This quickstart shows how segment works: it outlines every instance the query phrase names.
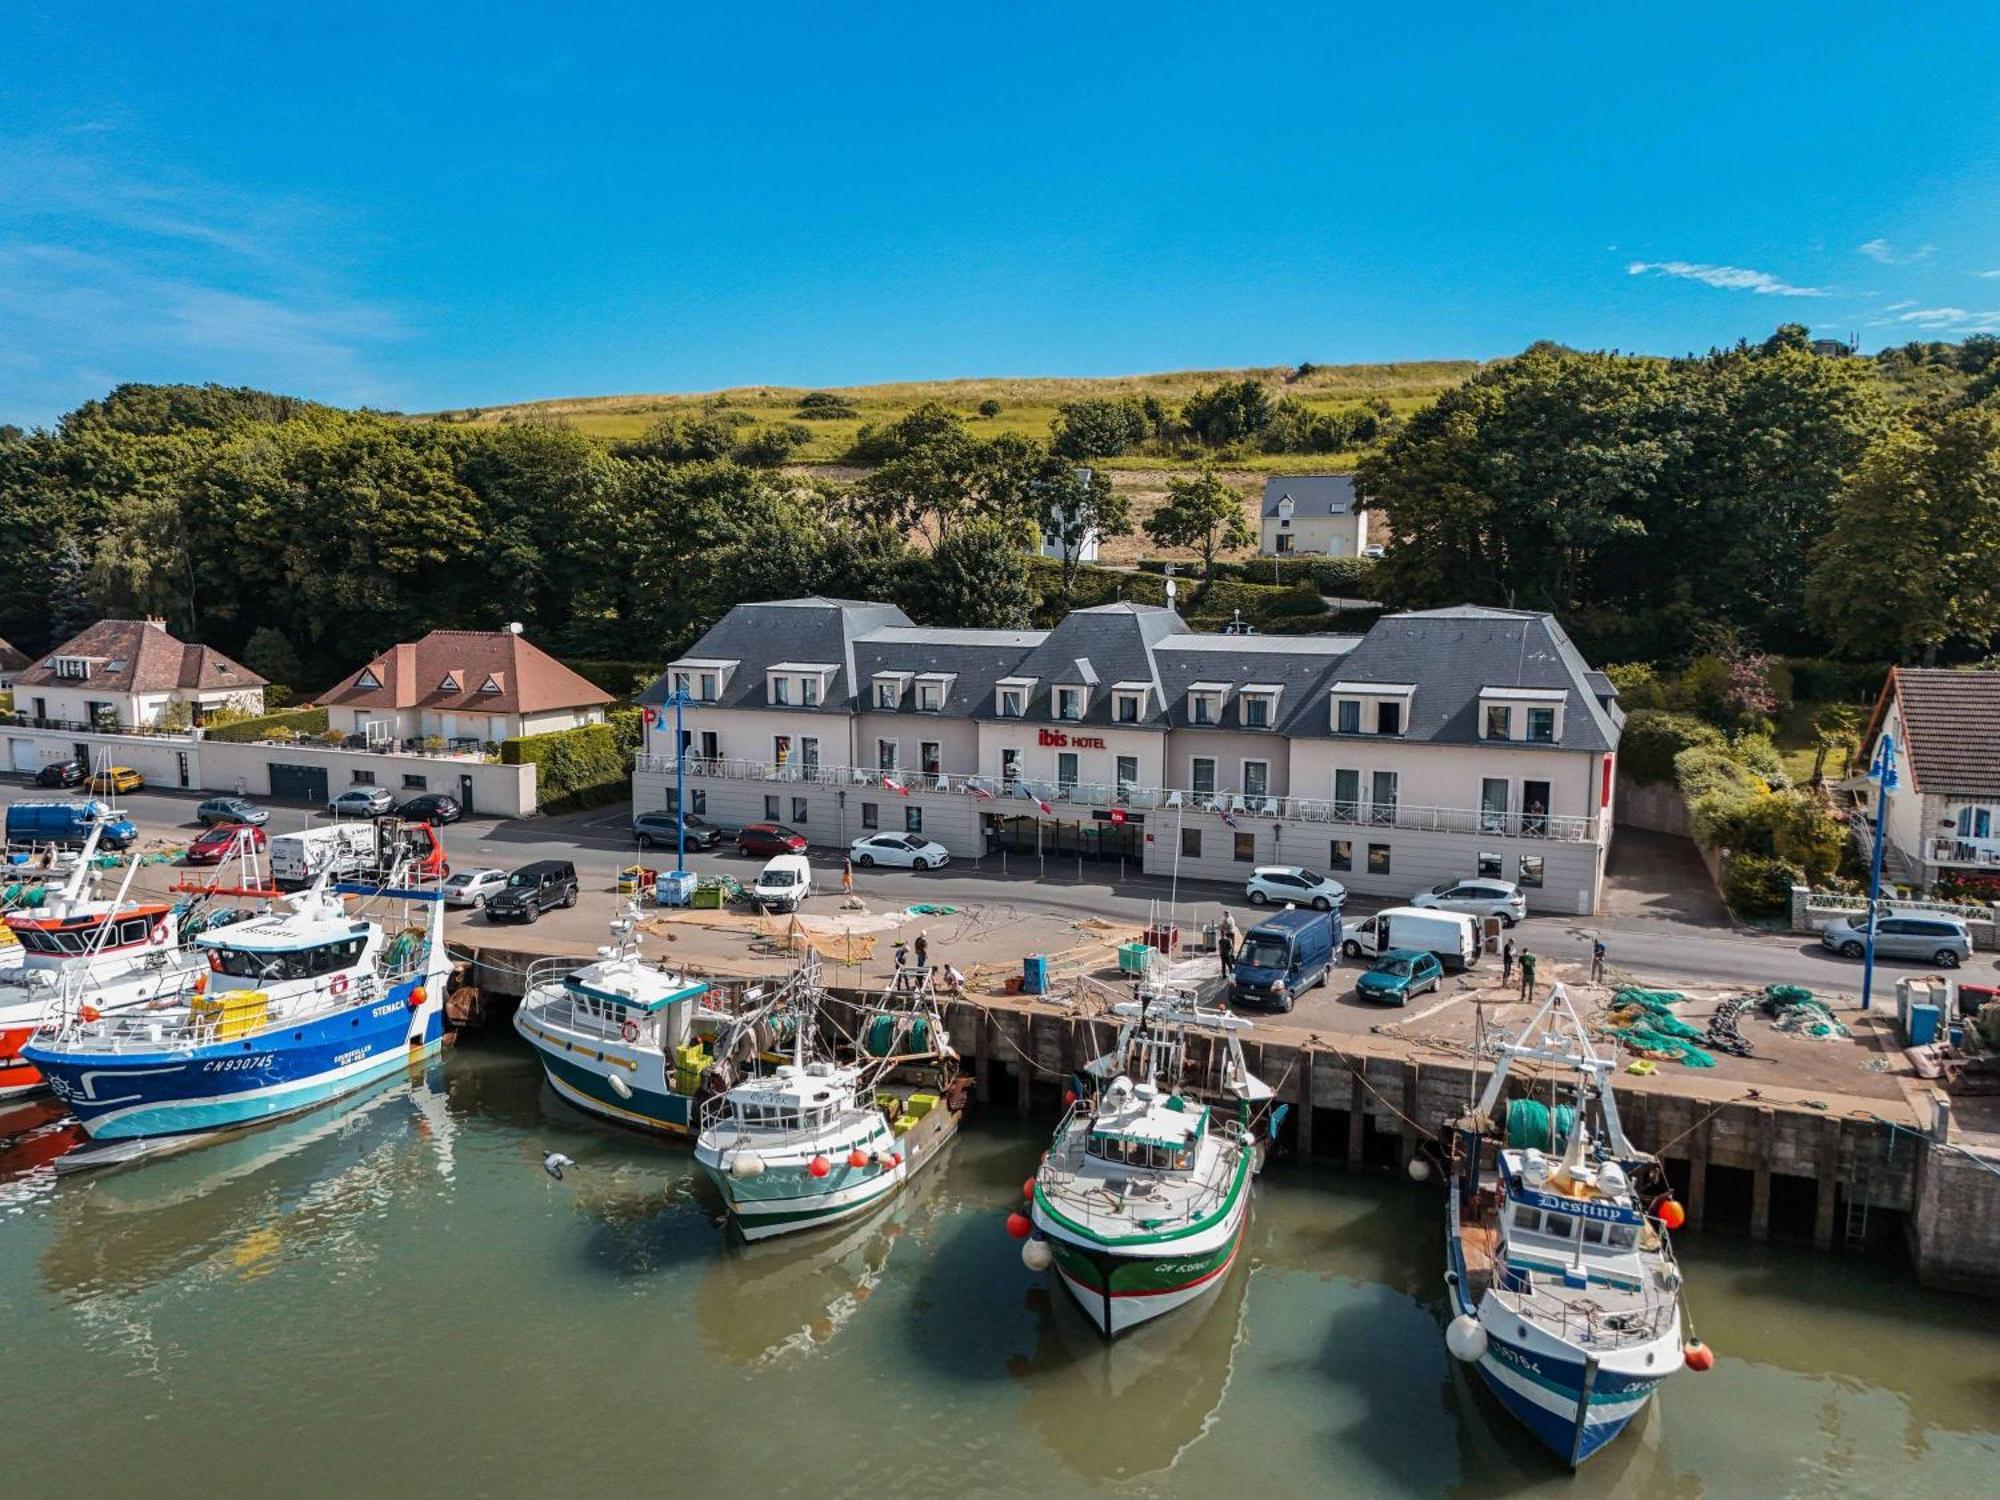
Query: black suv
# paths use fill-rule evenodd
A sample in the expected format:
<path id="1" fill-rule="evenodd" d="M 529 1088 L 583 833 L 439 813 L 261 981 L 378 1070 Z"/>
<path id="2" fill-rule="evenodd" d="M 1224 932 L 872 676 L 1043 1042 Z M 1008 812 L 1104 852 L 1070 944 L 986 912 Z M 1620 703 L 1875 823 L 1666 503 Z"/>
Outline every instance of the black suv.
<path id="1" fill-rule="evenodd" d="M 580 893 L 574 865 L 567 860 L 546 860 L 529 864 L 510 874 L 506 885 L 488 898 L 484 911 L 487 921 L 537 921 L 543 912 L 558 907 L 575 907 Z"/>
<path id="2" fill-rule="evenodd" d="M 676 815 L 670 810 L 647 811 L 634 814 L 632 825 L 638 848 L 673 847 L 677 841 Z M 705 850 L 716 848 L 723 834 L 719 828 L 696 815 L 688 814 L 684 819 L 686 844 L 692 849 Z"/>
<path id="3" fill-rule="evenodd" d="M 81 763 L 73 758 L 50 763 L 40 769 L 35 777 L 36 784 L 43 787 L 68 788 L 82 784 L 86 778 L 86 772 Z"/>
<path id="4" fill-rule="evenodd" d="M 413 796 L 395 807 L 395 815 L 407 821 L 428 823 L 441 826 L 457 822 L 463 815 L 462 807 L 456 798 L 444 793 L 430 792 Z"/>

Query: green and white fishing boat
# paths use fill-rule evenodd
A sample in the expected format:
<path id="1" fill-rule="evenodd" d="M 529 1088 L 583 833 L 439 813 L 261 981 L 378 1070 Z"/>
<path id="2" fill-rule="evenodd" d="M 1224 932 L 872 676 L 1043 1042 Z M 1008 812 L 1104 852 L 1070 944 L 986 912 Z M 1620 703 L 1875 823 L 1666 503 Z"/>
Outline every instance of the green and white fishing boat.
<path id="1" fill-rule="evenodd" d="M 1239 1038 L 1252 1024 L 1225 1011 L 1201 1008 L 1192 993 L 1164 987 L 1114 1009 L 1124 1019 L 1116 1049 L 1086 1066 L 1082 1095 L 1070 1108 L 1035 1179 L 1030 1214 L 1034 1235 L 1024 1248 L 1024 1261 L 1034 1270 L 1050 1265 L 1106 1339 L 1219 1289 L 1235 1261 L 1248 1224 L 1253 1180 L 1263 1159 L 1251 1127 L 1251 1111 L 1271 1099 L 1272 1090 L 1247 1070 Z M 1200 1037 L 1199 1056 L 1190 1057 L 1190 1038 Z"/>

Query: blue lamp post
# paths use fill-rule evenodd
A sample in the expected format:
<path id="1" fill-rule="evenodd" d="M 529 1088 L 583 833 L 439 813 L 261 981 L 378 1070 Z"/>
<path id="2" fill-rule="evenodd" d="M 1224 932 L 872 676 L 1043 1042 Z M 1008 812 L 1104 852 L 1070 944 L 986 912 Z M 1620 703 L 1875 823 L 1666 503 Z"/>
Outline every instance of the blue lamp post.
<path id="1" fill-rule="evenodd" d="M 1884 857 L 1887 795 L 1899 785 L 1895 761 L 1894 737 L 1886 733 L 1881 738 L 1875 758 L 1868 773 L 1868 779 L 1878 784 L 1878 794 L 1868 896 L 1867 930 L 1864 939 L 1864 971 L 1861 1004 L 1863 1011 L 1869 1010 L 1871 1000 L 1875 944 L 1881 876 Z"/>
<path id="2" fill-rule="evenodd" d="M 674 711 L 674 734 L 676 769 L 675 798 L 674 808 L 676 815 L 676 877 L 685 873 L 685 782 L 686 738 L 682 729 L 682 712 L 685 707 L 693 705 L 695 701 L 684 689 L 676 688 L 659 704 L 662 709 L 671 706 Z"/>

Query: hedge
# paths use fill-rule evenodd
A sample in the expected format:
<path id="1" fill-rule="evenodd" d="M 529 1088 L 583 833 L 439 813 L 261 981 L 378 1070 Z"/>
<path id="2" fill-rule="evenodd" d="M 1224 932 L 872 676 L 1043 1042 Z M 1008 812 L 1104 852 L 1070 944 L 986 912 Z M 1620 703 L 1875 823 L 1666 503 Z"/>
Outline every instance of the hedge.
<path id="1" fill-rule="evenodd" d="M 209 740 L 232 743 L 252 743 L 291 732 L 311 736 L 324 734 L 329 728 L 328 711 L 323 707 L 303 707 L 282 710 L 203 729 L 203 737 Z"/>
<path id="2" fill-rule="evenodd" d="M 1640 710 L 1630 713 L 1619 742 L 1619 764 L 1622 771 L 1636 782 L 1657 784 L 1674 781 L 1676 757 L 1683 751 L 1700 745 L 1720 749 L 1727 743 L 1720 729 L 1693 715 L 1657 710 Z"/>
<path id="3" fill-rule="evenodd" d="M 641 715 L 638 709 L 612 710 L 605 722 L 562 731 L 508 739 L 501 744 L 501 762 L 512 765 L 533 764 L 537 769 L 537 800 L 540 811 L 553 814 L 618 802 L 629 794 L 634 755 L 640 738 Z"/>

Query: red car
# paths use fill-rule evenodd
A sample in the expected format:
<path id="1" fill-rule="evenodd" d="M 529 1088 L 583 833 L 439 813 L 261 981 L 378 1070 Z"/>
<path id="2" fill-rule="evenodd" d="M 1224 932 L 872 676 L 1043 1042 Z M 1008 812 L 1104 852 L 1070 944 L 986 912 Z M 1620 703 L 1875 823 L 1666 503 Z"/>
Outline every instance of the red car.
<path id="1" fill-rule="evenodd" d="M 252 849 L 259 851 L 266 849 L 267 839 L 263 828 L 245 824 L 223 824 L 206 830 L 189 847 L 186 853 L 186 863 L 201 865 L 219 864 L 231 853 L 239 835 L 247 835 Z"/>
<path id="2" fill-rule="evenodd" d="M 752 855 L 773 856 L 784 854 L 806 854 L 809 842 L 801 835 L 781 825 L 772 823 L 753 823 L 743 827 L 736 836 L 736 847 L 739 853 Z"/>

